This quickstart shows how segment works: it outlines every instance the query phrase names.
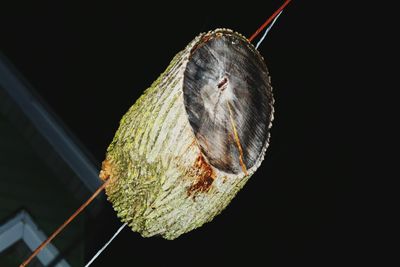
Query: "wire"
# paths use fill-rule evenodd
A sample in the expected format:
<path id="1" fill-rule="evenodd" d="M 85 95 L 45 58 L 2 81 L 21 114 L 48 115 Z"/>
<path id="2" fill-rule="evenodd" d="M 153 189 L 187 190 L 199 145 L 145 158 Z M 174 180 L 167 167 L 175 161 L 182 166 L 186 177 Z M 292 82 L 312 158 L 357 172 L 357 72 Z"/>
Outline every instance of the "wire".
<path id="1" fill-rule="evenodd" d="M 24 267 L 29 264 L 32 259 L 49 243 L 68 225 L 71 221 L 75 219 L 75 217 L 79 215 L 81 211 L 83 211 L 97 196 L 106 186 L 109 183 L 110 179 L 107 179 L 95 192 L 92 196 L 69 217 L 61 226 L 54 231 L 52 235 L 47 238 L 40 246 L 36 248 L 34 252 L 29 256 L 29 258 L 24 261 L 20 266 L 20 267 Z"/>
<path id="2" fill-rule="evenodd" d="M 87 207 L 106 186 L 110 180 L 110 178 L 104 182 L 88 200 L 80 207 L 75 211 L 73 215 L 69 218 L 47 239 L 38 247 L 35 250 L 19 267 L 24 267 L 29 264 L 34 257 L 49 243 L 81 212 Z M 266 36 L 269 31 L 272 27 L 277 19 L 280 15 L 285 7 L 291 2 L 291 0 L 287 0 L 262 24 L 252 36 L 248 39 L 250 42 L 272 21 L 271 25 L 267 28 L 264 34 L 257 44 L 256 47 L 257 49 Z M 89 266 L 102 252 L 122 230 L 126 226 L 125 222 L 118 230 L 114 235 L 96 254 L 85 267 Z"/>
<path id="3" fill-rule="evenodd" d="M 86 267 L 90 266 L 93 261 L 103 252 L 106 248 L 114 239 L 123 229 L 127 224 L 128 223 L 124 223 L 116 232 L 106 244 L 99 250 L 85 266 Z"/>
<path id="4" fill-rule="evenodd" d="M 280 15 L 282 14 L 283 10 L 275 17 L 275 18 L 272 22 L 270 26 L 265 30 L 265 32 L 261 38 L 256 45 L 256 49 L 258 49 L 259 46 L 263 41 L 270 30 Z"/>
<path id="5" fill-rule="evenodd" d="M 283 5 L 270 16 L 256 31 L 252 36 L 248 39 L 250 43 L 267 25 L 284 9 L 291 1 L 292 0 L 286 0 Z"/>

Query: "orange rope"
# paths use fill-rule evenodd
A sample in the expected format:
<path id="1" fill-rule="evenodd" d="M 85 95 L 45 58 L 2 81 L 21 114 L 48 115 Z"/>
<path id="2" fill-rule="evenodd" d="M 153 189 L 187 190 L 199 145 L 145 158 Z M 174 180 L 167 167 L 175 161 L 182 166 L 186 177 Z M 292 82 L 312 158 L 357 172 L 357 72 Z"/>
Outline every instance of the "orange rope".
<path id="1" fill-rule="evenodd" d="M 38 247 L 35 250 L 19 267 L 24 267 L 28 265 L 35 256 L 49 243 L 71 222 L 93 201 L 106 186 L 111 179 L 108 179 L 96 190 L 90 198 L 71 215 L 60 227 L 56 229 L 50 237 L 49 237 Z M 283 5 L 272 14 L 257 30 L 248 40 L 251 42 L 285 7 L 292 1 L 290 0 L 286 0 Z M 247 172 L 246 168 L 242 161 L 242 157 L 240 157 L 242 167 L 245 173 Z M 238 142 L 238 148 L 241 153 L 241 148 L 239 140 L 235 140 Z M 237 134 L 234 128 L 236 134 L 234 139 L 237 139 Z M 233 123 L 232 126 L 235 127 Z M 228 105 L 230 110 L 229 103 Z"/>
<path id="2" fill-rule="evenodd" d="M 97 189 L 89 199 L 72 214 L 59 228 L 54 231 L 52 235 L 45 240 L 40 246 L 36 248 L 34 252 L 30 255 L 30 257 L 23 262 L 20 266 L 20 267 L 24 267 L 29 264 L 34 257 L 49 243 L 60 233 L 63 229 L 81 213 L 81 211 L 85 209 L 98 195 L 106 186 L 111 179 L 108 179 Z"/>
<path id="3" fill-rule="evenodd" d="M 283 5 L 270 16 L 257 30 L 252 36 L 248 39 L 250 43 L 268 24 L 285 8 L 291 1 L 292 0 L 286 0 Z"/>

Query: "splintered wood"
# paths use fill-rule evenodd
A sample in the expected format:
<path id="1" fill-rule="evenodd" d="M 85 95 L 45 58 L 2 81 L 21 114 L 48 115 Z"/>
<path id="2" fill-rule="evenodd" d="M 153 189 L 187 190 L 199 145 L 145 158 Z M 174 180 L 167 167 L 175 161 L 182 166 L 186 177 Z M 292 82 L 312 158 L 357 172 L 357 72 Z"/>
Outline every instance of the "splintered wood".
<path id="1" fill-rule="evenodd" d="M 268 145 L 270 128 L 273 117 L 273 95 L 267 68 L 261 55 L 245 37 L 226 29 L 218 29 L 211 32 L 200 34 L 182 51 L 176 55 L 166 70 L 144 93 L 123 117 L 113 140 L 108 149 L 101 173 L 101 178 L 110 180 L 106 188 L 107 196 L 121 220 L 143 236 L 160 235 L 168 239 L 173 239 L 210 221 L 225 208 L 260 165 Z"/>

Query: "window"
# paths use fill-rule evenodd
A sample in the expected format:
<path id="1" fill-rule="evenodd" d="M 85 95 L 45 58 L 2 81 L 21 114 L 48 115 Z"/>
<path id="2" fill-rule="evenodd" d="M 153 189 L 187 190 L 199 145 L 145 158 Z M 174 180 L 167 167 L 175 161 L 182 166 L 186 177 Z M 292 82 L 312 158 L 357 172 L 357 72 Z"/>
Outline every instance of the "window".
<path id="1" fill-rule="evenodd" d="M 0 226 L 0 259 L 1 257 L 0 264 L 2 266 L 6 264 L 1 261 L 6 261 L 10 264 L 17 260 L 19 264 L 29 256 L 31 252 L 43 242 L 47 237 L 37 226 L 27 212 L 21 211 L 15 216 Z M 43 266 L 66 267 L 70 267 L 70 265 L 63 259 L 58 258 L 59 252 L 55 246 L 50 243 L 37 255 L 33 266 L 39 267 Z"/>

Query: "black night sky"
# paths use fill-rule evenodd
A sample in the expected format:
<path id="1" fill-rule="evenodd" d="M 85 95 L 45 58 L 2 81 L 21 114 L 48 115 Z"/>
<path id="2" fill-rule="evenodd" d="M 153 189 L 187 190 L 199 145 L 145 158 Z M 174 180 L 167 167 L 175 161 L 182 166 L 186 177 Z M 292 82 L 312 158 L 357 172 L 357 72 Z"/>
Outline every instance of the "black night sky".
<path id="1" fill-rule="evenodd" d="M 349 155 L 338 156 L 340 143 L 326 134 L 324 107 L 327 96 L 321 76 L 325 50 L 321 49 L 320 30 L 316 27 L 311 4 L 304 1 L 293 1 L 285 10 L 259 49 L 265 60 L 271 76 L 275 99 L 275 118 L 272 129 L 271 143 L 262 166 L 227 208 L 210 223 L 173 241 L 167 241 L 157 237 L 145 239 L 126 228 L 92 266 L 110 266 L 119 260 L 129 264 L 123 266 L 189 266 L 193 264 L 208 266 L 225 266 L 240 262 L 247 266 L 280 266 L 289 263 L 317 263 L 322 267 L 338 261 L 342 256 L 350 253 L 353 243 L 348 217 L 352 211 L 347 203 L 352 185 L 348 172 L 339 172 L 336 168 L 349 165 Z M 1 9 L 1 34 L 0 48 L 55 113 L 94 156 L 100 164 L 116 130 L 121 117 L 142 93 L 165 69 L 174 55 L 185 47 L 198 33 L 218 28 L 230 28 L 248 37 L 279 7 L 282 1 L 244 2 L 239 5 L 233 1 L 229 4 L 207 4 L 202 1 L 187 1 L 180 5 L 167 2 L 144 1 L 137 5 L 112 1 L 46 2 L 28 1 L 24 4 L 15 2 Z M 108 203 L 103 213 L 91 223 L 87 240 L 87 260 L 97 251 L 121 224 Z"/>

